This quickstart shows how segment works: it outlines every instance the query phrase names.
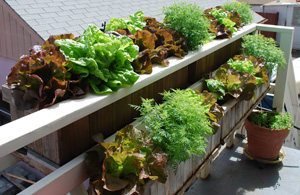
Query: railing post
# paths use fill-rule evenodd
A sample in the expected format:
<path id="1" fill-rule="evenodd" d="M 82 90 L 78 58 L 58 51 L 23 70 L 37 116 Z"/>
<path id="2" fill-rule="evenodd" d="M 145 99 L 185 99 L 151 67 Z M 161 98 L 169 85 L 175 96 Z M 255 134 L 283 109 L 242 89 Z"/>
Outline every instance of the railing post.
<path id="1" fill-rule="evenodd" d="M 275 90 L 274 92 L 273 107 L 277 109 L 277 111 L 282 112 L 284 108 L 284 98 L 286 90 L 288 75 L 288 71 L 290 63 L 290 56 L 292 48 L 294 29 L 294 27 L 279 26 L 275 25 L 270 25 L 258 24 L 257 26 L 257 30 L 265 31 L 276 32 L 280 33 L 280 47 L 283 52 L 286 60 L 286 63 L 285 68 L 278 68 L 277 73 Z"/>
<path id="2" fill-rule="evenodd" d="M 287 64 L 286 62 L 285 68 L 282 68 L 278 67 L 278 71 L 276 81 L 276 85 L 274 93 L 273 107 L 277 108 L 277 111 L 282 112 L 284 108 L 284 96 L 286 92 L 286 89 L 288 77 L 288 70 L 292 67 L 288 67 L 291 65 L 290 60 L 293 38 L 293 32 L 295 31 L 288 31 L 284 32 L 281 32 L 280 45 L 281 50 L 284 52 L 285 57 Z"/>

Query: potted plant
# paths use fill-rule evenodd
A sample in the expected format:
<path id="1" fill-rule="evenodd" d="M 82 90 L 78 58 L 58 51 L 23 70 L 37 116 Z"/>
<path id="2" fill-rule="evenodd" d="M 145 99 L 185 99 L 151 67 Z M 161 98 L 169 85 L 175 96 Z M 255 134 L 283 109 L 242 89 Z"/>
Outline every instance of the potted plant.
<path id="1" fill-rule="evenodd" d="M 291 115 L 289 113 L 283 114 L 281 112 L 273 111 L 253 111 L 250 115 L 245 121 L 245 127 L 247 131 L 248 143 L 248 152 L 256 157 L 268 160 L 274 160 L 278 158 L 280 150 L 283 144 L 284 140 L 288 135 L 293 123 Z"/>

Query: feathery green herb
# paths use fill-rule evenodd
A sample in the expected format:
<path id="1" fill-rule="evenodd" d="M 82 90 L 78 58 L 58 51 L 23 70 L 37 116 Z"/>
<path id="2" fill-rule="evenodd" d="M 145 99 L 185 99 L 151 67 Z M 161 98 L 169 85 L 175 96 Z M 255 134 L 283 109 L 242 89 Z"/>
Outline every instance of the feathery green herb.
<path id="1" fill-rule="evenodd" d="M 142 106 L 133 106 L 136 110 L 140 111 L 142 117 L 138 119 L 145 124 L 147 130 L 150 134 L 151 139 L 161 148 L 165 151 L 168 156 L 168 161 L 173 168 L 176 169 L 178 164 L 190 158 L 190 155 L 196 155 L 200 157 L 205 151 L 207 139 L 205 138 L 206 134 L 212 135 L 213 131 L 209 118 L 206 113 L 210 110 L 210 105 L 202 105 L 203 100 L 201 96 L 197 94 L 191 88 L 186 90 L 174 90 L 171 92 L 166 92 L 162 93 L 164 102 L 161 104 L 155 104 L 154 99 L 142 99 Z"/>
<path id="2" fill-rule="evenodd" d="M 166 23 L 166 27 L 169 28 L 174 29 L 181 32 L 185 36 L 189 50 L 197 50 L 199 45 L 202 45 L 209 40 L 210 36 L 208 29 L 210 24 L 208 19 L 204 16 L 203 9 L 198 6 L 194 4 L 189 4 L 185 2 L 179 2 L 172 5 L 168 7 L 163 7 L 163 12 L 166 16 L 165 15 L 164 23 Z"/>
<path id="3" fill-rule="evenodd" d="M 283 51 L 278 47 L 276 45 L 276 41 L 272 38 L 268 38 L 263 35 L 259 34 L 254 34 L 256 35 L 247 35 L 241 38 L 243 39 L 242 45 L 243 51 L 245 56 L 253 56 L 257 58 L 261 57 L 266 62 L 266 66 L 267 70 L 271 71 L 275 69 L 277 67 L 277 63 L 280 67 L 284 68 L 284 65 L 286 62 Z"/>
<path id="4" fill-rule="evenodd" d="M 242 20 L 243 23 L 248 24 L 252 21 L 253 21 L 253 12 L 251 10 L 251 5 L 245 2 L 241 2 L 233 1 L 232 2 L 228 2 L 221 6 L 222 7 L 228 11 L 235 11 L 241 16 Z"/>

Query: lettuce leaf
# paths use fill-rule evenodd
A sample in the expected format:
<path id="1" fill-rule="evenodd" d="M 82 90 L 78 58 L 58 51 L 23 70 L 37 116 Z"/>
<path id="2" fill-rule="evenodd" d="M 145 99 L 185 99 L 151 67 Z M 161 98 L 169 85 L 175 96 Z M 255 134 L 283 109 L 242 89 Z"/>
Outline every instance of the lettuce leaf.
<path id="1" fill-rule="evenodd" d="M 208 89 L 216 95 L 219 100 L 223 100 L 223 96 L 225 96 L 225 87 L 223 83 L 217 80 L 211 79 L 207 79 L 206 82 Z"/>
<path id="2" fill-rule="evenodd" d="M 247 72 L 238 72 L 240 71 L 234 69 L 230 69 L 229 65 L 227 64 L 223 64 L 217 71 L 215 75 L 215 79 L 221 82 L 225 85 L 226 92 L 235 98 L 239 98 L 241 100 L 251 100 L 255 95 L 254 91 L 257 85 L 256 86 L 257 81 L 255 77 Z"/>
<path id="3" fill-rule="evenodd" d="M 133 68 L 130 63 L 131 62 L 138 57 L 138 46 L 134 45 L 131 39 L 126 36 L 116 36 L 113 34 L 106 34 L 101 31 L 94 25 L 90 25 L 84 32 L 82 36 L 76 41 L 69 39 L 55 41 L 56 45 L 60 45 L 60 51 L 65 55 L 67 60 L 73 62 L 72 66 L 69 66 L 70 72 L 81 77 L 81 83 L 89 84 L 95 93 L 100 94 L 108 94 L 117 91 L 119 88 L 133 85 L 139 77 L 133 70 Z"/>
<path id="4" fill-rule="evenodd" d="M 186 44 L 185 39 L 181 33 L 172 29 L 165 28 L 162 23 L 157 22 L 155 18 L 148 17 L 144 17 L 144 21 L 148 24 L 141 30 L 136 31 L 130 38 L 134 41 L 135 44 L 139 46 L 139 54 L 138 59 L 132 62 L 135 72 L 142 73 L 148 73 L 148 74 L 152 73 L 152 64 L 159 64 L 166 67 L 170 63 L 165 59 L 171 56 L 176 56 L 182 58 L 188 53 L 188 49 Z"/>
<path id="5" fill-rule="evenodd" d="M 228 60 L 227 63 L 230 67 L 230 68 L 235 69 L 241 72 L 248 72 L 249 74 L 253 74 L 254 70 L 254 67 L 253 63 L 249 60 L 233 60 L 232 58 Z"/>
<path id="6" fill-rule="evenodd" d="M 268 78 L 267 71 L 265 66 L 265 62 L 260 58 L 257 59 L 252 56 L 246 57 L 242 55 L 237 55 L 228 60 L 227 63 L 218 68 L 213 78 L 210 74 L 210 79 L 206 79 L 207 88 L 217 96 L 220 101 L 228 94 L 232 96 L 241 100 L 250 100 L 255 97 L 254 91 L 256 87 L 262 84 L 268 84 Z"/>
<path id="7" fill-rule="evenodd" d="M 146 24 L 143 19 L 144 17 L 144 13 L 141 11 L 139 11 L 134 14 L 129 16 L 129 18 L 117 19 L 119 18 L 111 18 L 105 29 L 106 32 L 111 31 L 115 31 L 118 29 L 127 29 L 133 34 L 138 30 L 142 30 L 143 28 Z"/>
<path id="8" fill-rule="evenodd" d="M 220 127 L 219 121 L 221 120 L 224 114 L 224 110 L 223 107 L 217 104 L 217 99 L 216 93 L 210 92 L 206 90 L 205 90 L 201 93 L 200 91 L 196 90 L 196 93 L 200 95 L 201 96 L 203 101 L 202 105 L 209 105 L 210 109 L 209 111 L 205 112 L 207 116 L 209 116 L 210 121 L 213 128 L 213 134 L 215 134 Z"/>
<path id="9" fill-rule="evenodd" d="M 234 10 L 230 12 L 218 6 L 217 7 L 208 9 L 204 11 L 205 16 L 209 19 L 211 20 L 210 26 L 209 29 L 210 32 L 215 34 L 216 38 L 230 38 L 232 37 L 232 33 L 237 32 L 237 28 L 240 28 L 242 24 L 240 15 L 236 12 Z"/>
<path id="10" fill-rule="evenodd" d="M 261 58 L 256 58 L 252 56 L 244 57 L 246 56 L 241 55 L 237 55 L 228 61 L 231 61 L 226 63 L 230 65 L 231 68 L 239 70 L 241 72 L 245 72 L 245 71 L 253 75 L 257 79 L 257 83 L 255 83 L 259 86 L 261 84 L 267 84 L 269 79 L 267 73 L 267 69 L 265 65 L 265 61 Z M 230 64 L 230 62 L 237 65 L 233 65 L 236 67 L 234 67 L 231 65 Z"/>
<path id="11" fill-rule="evenodd" d="M 71 62 L 65 59 L 65 56 L 59 50 L 59 46 L 54 44 L 55 40 L 73 39 L 75 37 L 71 34 L 64 34 L 66 35 L 50 36 L 49 38 L 42 46 L 38 45 L 33 46 L 30 50 L 30 56 L 22 56 L 19 62 L 12 68 L 11 72 L 8 76 L 7 81 L 8 85 L 12 87 L 15 104 L 18 109 L 21 110 L 31 109 L 37 107 L 39 109 L 53 105 L 56 102 L 72 97 L 79 97 L 87 93 L 87 90 L 77 85 L 79 78 L 73 77 L 67 72 L 66 66 L 72 66 Z"/>
<path id="12" fill-rule="evenodd" d="M 105 159 L 92 153 L 88 153 L 86 161 L 90 166 L 88 166 L 89 173 L 91 174 L 92 178 L 91 184 L 95 191 L 103 191 L 103 188 L 108 191 L 121 191 L 119 190 L 135 191 L 143 186 L 147 180 L 153 180 L 165 183 L 167 178 L 166 174 L 164 171 L 168 157 L 160 148 L 156 147 L 153 142 L 143 130 L 139 130 L 130 125 L 128 125 L 119 131 L 118 130 L 114 143 L 99 143 L 105 149 Z M 99 169 L 101 161 L 99 160 L 103 160 L 102 171 Z"/>

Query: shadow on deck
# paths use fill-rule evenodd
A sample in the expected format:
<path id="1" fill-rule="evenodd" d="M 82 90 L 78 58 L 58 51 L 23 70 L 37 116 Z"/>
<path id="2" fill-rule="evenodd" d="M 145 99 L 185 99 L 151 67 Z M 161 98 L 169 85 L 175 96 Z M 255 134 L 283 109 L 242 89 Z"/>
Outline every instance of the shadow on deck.
<path id="1" fill-rule="evenodd" d="M 282 195 L 286 194 L 293 195 L 300 194 L 300 150 L 284 147 L 286 152 L 286 156 L 281 163 L 263 165 L 249 159 L 243 155 L 243 150 L 244 144 L 248 142 L 240 137 L 236 137 L 234 146 L 230 149 L 224 149 L 213 163 L 212 162 L 210 176 L 205 180 L 197 179 L 190 187 L 185 194 L 187 195 L 210 194 L 214 195 L 253 194 L 267 195 L 271 194 L 274 195 L 278 194 Z"/>

